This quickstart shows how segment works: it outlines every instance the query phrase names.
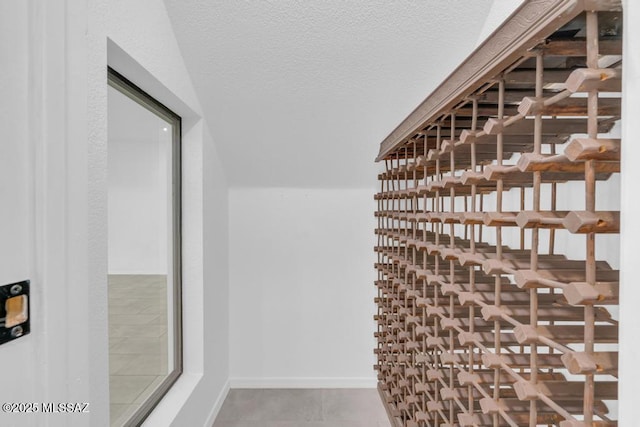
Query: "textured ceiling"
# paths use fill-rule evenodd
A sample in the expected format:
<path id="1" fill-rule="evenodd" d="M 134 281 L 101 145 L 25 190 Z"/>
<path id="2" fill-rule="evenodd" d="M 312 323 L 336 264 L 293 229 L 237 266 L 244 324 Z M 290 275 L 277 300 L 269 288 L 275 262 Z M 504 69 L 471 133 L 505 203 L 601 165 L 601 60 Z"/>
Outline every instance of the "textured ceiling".
<path id="1" fill-rule="evenodd" d="M 203 107 L 204 113 L 225 165 L 225 171 L 231 186 L 282 187 L 372 187 L 377 166 L 373 164 L 380 142 L 473 50 L 493 0 L 354 1 L 338 0 L 260 1 L 164 0 L 182 53 Z"/>

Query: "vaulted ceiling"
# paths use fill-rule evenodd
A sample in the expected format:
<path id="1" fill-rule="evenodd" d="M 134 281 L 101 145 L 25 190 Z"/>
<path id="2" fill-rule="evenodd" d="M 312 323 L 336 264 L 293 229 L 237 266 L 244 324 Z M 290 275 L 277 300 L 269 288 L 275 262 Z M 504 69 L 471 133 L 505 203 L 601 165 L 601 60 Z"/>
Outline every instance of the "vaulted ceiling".
<path id="1" fill-rule="evenodd" d="M 492 0 L 455 1 L 433 0 L 410 1 L 368 0 L 274 0 L 270 1 L 246 0 L 165 0 L 172 25 L 212 134 L 225 164 L 226 172 L 231 187 L 370 187 L 375 185 L 375 158 L 379 143 L 406 116 L 473 50 L 493 4 Z"/>

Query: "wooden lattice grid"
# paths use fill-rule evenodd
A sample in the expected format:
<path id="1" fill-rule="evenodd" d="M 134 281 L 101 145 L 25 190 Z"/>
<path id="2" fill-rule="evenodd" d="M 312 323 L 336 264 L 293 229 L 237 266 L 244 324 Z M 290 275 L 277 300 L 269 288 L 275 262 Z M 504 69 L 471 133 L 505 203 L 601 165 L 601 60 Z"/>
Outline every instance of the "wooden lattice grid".
<path id="1" fill-rule="evenodd" d="M 465 86 L 472 89 L 444 98 L 436 91 L 431 97 L 441 107 L 416 126 L 415 118 L 402 125 L 382 144 L 380 158 L 386 169 L 379 176 L 377 244 L 377 364 L 379 391 L 396 426 L 522 426 L 555 425 L 570 427 L 618 425 L 608 409 L 617 398 L 617 322 L 611 314 L 618 303 L 618 271 L 597 256 L 596 235 L 619 233 L 620 211 L 596 209 L 596 184 L 609 181 L 620 172 L 620 140 L 609 133 L 620 118 L 622 48 L 619 5 L 613 2 L 558 2 L 527 2 L 510 19 L 531 15 L 532 5 L 546 11 L 572 3 L 583 8 L 557 18 L 544 16 L 554 27 L 538 25 L 545 37 L 535 32 L 520 53 L 506 55 L 499 70 Z M 581 183 L 585 196 L 579 205 L 559 210 L 561 189 Z M 582 257 L 570 258 L 555 249 L 560 235 L 580 244 Z M 429 112 L 429 97 L 422 108 Z M 449 78 L 455 80 L 464 66 Z"/>

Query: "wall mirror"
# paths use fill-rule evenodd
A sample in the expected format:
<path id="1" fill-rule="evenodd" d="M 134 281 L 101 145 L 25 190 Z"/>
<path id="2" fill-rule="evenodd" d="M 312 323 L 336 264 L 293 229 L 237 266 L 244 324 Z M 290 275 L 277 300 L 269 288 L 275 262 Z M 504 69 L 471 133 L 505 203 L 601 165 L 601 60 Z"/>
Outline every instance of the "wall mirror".
<path id="1" fill-rule="evenodd" d="M 109 68 L 108 83 L 108 264 L 110 407 L 111 426 L 137 426 L 144 420 L 182 372 L 180 225 L 180 155 L 181 121 L 179 117 L 117 72 Z"/>

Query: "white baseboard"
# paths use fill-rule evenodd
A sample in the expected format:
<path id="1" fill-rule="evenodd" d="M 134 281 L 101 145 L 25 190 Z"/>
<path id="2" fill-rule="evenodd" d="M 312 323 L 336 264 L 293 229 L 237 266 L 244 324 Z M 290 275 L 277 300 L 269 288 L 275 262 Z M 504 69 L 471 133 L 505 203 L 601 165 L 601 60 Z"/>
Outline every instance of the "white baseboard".
<path id="1" fill-rule="evenodd" d="M 204 427 L 211 427 L 214 423 L 217 416 L 229 392 L 230 388 L 230 382 L 231 381 L 227 380 L 218 396 L 208 417 L 206 423 Z"/>
<path id="2" fill-rule="evenodd" d="M 374 377 L 268 377 L 266 378 L 236 377 L 230 379 L 230 387 L 233 388 L 325 388 L 376 388 L 378 380 Z"/>

